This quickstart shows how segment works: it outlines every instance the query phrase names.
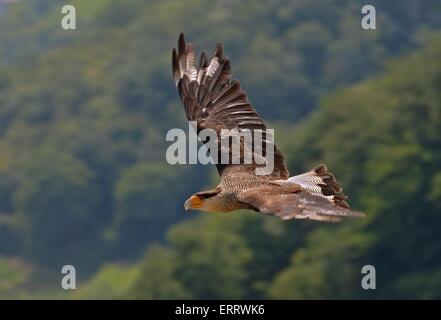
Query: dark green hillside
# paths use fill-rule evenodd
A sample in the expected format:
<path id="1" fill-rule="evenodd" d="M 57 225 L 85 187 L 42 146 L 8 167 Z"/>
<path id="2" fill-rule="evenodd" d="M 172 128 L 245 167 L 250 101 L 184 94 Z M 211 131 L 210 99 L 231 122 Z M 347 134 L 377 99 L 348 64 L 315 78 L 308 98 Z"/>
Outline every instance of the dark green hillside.
<path id="1" fill-rule="evenodd" d="M 302 171 L 324 161 L 343 183 L 353 207 L 366 212 L 368 218 L 323 226 L 313 222 L 285 223 L 270 217 L 256 216 L 252 213 L 233 215 L 204 215 L 174 227 L 168 233 L 170 248 L 150 250 L 141 266 L 143 271 L 129 296 L 140 298 L 162 297 L 257 298 L 297 299 L 376 298 L 441 298 L 440 254 L 441 194 L 441 81 L 441 38 L 419 52 L 393 62 L 385 75 L 342 90 L 325 99 L 320 108 L 291 134 L 295 138 L 283 150 L 290 155 L 290 167 L 295 171 Z M 377 273 L 377 290 L 369 292 L 360 289 L 362 265 L 374 265 Z M 171 264 L 163 281 L 159 283 L 146 271 L 163 270 L 163 264 Z M 177 289 L 161 292 L 158 287 L 164 283 Z M 241 289 L 231 289 L 229 281 Z"/>
<path id="2" fill-rule="evenodd" d="M 437 229 L 440 191 L 439 154 L 439 46 L 435 36 L 441 27 L 441 1 L 394 0 L 368 1 L 377 7 L 377 31 L 365 31 L 360 27 L 361 3 L 350 0 L 267 1 L 139 0 L 70 0 L 77 10 L 77 31 L 61 29 L 61 2 L 52 0 L 20 0 L 0 8 L 0 297 L 45 295 L 33 280 L 45 281 L 49 296 L 60 296 L 58 279 L 61 265 L 74 264 L 85 289 L 77 296 L 190 297 L 329 297 L 335 288 L 351 288 L 361 263 L 376 263 L 389 280 L 382 287 L 381 296 L 413 296 L 417 290 L 430 297 L 439 296 Z M 256 216 L 221 217 L 219 222 L 211 216 L 195 217 L 183 212 L 183 201 L 192 193 L 215 182 L 215 169 L 201 166 L 170 166 L 165 162 L 166 132 L 173 127 L 188 128 L 171 75 L 170 54 L 181 31 L 201 49 L 211 50 L 217 41 L 223 41 L 232 63 L 234 77 L 238 77 L 258 111 L 276 131 L 280 148 L 287 156 L 292 173 L 324 160 L 344 183 L 354 206 L 370 213 L 365 222 L 321 227 L 308 223 L 284 223 Z M 385 68 L 387 62 L 425 47 L 424 51 L 395 63 L 395 67 Z M 332 271 L 344 262 L 348 277 L 340 280 Z M 157 271 L 156 284 L 144 275 Z M 344 295 L 362 297 L 363 293 L 348 290 Z M 434 280 L 426 291 L 426 276 Z M 347 240 L 341 242 L 329 241 L 339 236 Z M 164 247 L 148 248 L 159 241 Z M 146 252 L 149 258 L 136 265 Z M 158 290 L 157 283 L 170 284 Z M 385 77 L 376 78 L 387 69 Z"/>

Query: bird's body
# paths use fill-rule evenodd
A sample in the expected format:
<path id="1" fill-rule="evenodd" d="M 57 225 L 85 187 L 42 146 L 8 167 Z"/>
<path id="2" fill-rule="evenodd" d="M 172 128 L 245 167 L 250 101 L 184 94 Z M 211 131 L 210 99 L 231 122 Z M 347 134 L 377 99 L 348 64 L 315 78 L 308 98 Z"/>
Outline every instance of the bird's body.
<path id="1" fill-rule="evenodd" d="M 232 166 L 225 170 L 218 187 L 221 191 L 216 198 L 221 199 L 218 211 L 225 212 L 242 209 L 249 209 L 256 210 L 252 205 L 240 201 L 241 195 L 250 191 L 257 191 L 264 192 L 269 188 L 274 187 L 266 176 L 257 176 L 252 169 L 243 171 L 243 169 L 237 166 Z"/>
<path id="2" fill-rule="evenodd" d="M 204 52 L 200 56 L 199 68 L 195 66 L 195 52 L 192 44 L 186 44 L 182 33 L 179 38 L 178 51 L 173 50 L 172 61 L 174 79 L 189 121 L 196 121 L 198 134 L 205 129 L 215 130 L 218 139 L 219 155 L 224 151 L 233 158 L 233 147 L 221 147 L 221 134 L 224 129 L 235 130 L 239 133 L 244 132 L 263 132 L 265 146 L 263 154 L 269 154 L 267 150 L 273 150 L 273 171 L 263 175 L 256 174 L 256 170 L 264 165 L 257 160 L 257 148 L 254 139 L 251 148 L 239 139 L 240 150 L 239 163 L 217 163 L 216 166 L 221 177 L 219 185 L 213 189 L 196 193 L 185 202 L 185 209 L 197 209 L 213 212 L 227 212 L 243 209 L 248 209 L 267 214 L 272 214 L 284 219 L 310 219 L 322 221 L 337 221 L 346 216 L 358 217 L 364 214 L 350 210 L 340 185 L 324 165 L 320 165 L 309 171 L 290 178 L 283 155 L 268 138 L 266 126 L 249 102 L 245 92 L 241 89 L 239 81 L 231 79 L 231 67 L 228 59 L 224 57 L 222 44 L 218 44 L 209 63 Z M 251 153 L 252 163 L 243 161 L 247 152 Z"/>

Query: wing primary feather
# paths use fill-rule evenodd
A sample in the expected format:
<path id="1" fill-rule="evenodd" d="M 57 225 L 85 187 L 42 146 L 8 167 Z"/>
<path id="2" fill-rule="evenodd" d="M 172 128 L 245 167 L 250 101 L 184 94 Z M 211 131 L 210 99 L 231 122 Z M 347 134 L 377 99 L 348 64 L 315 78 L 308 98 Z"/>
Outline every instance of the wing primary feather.
<path id="1" fill-rule="evenodd" d="M 218 57 L 219 60 L 223 59 L 223 44 L 222 42 L 218 42 L 215 48 L 215 50 L 213 56 L 214 57 Z"/>
<path id="2" fill-rule="evenodd" d="M 206 68 L 208 63 L 206 54 L 204 51 L 201 53 L 199 65 L 199 69 Z"/>
<path id="3" fill-rule="evenodd" d="M 179 36 L 177 48 L 172 51 L 172 68 L 174 80 L 185 109 L 188 120 L 197 121 L 199 133 L 201 129 L 208 128 L 214 129 L 219 132 L 218 128 L 239 129 L 265 129 L 265 125 L 248 100 L 246 93 L 240 87 L 240 82 L 231 78 L 231 65 L 229 59 L 224 57 L 224 48 L 222 42 L 218 42 L 209 61 L 205 52 L 200 54 L 198 63 L 196 65 L 196 50 L 192 43 L 187 44 L 183 32 Z M 287 178 L 289 174 L 283 156 L 276 150 L 274 171 L 270 178 L 275 179 Z M 226 166 L 218 166 L 218 171 L 222 175 Z M 254 163 L 248 170 L 252 169 Z"/>
<path id="4" fill-rule="evenodd" d="M 197 79 L 197 70 L 195 67 L 195 52 L 194 47 L 192 43 L 191 43 L 187 45 L 186 46 L 186 63 L 185 74 L 189 77 L 190 81 L 196 81 Z"/>
<path id="5" fill-rule="evenodd" d="M 219 59 L 216 57 L 214 57 L 211 61 L 208 67 L 206 74 L 208 77 L 212 78 L 214 74 L 219 67 Z"/>
<path id="6" fill-rule="evenodd" d="M 181 76 L 180 75 L 179 64 L 177 55 L 176 50 L 177 49 L 173 48 L 172 55 L 172 68 L 175 84 L 177 87 Z"/>
<path id="7" fill-rule="evenodd" d="M 180 77 L 182 78 L 184 74 L 186 66 L 186 45 L 184 35 L 182 32 L 179 37 L 178 44 L 178 59 L 179 63 Z"/>

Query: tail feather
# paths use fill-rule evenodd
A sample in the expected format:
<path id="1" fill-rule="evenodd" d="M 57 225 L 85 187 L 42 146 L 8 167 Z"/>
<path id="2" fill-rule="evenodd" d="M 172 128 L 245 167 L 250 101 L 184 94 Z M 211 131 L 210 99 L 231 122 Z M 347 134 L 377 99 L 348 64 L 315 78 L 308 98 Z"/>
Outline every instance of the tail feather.
<path id="1" fill-rule="evenodd" d="M 347 200 L 347 196 L 343 194 L 343 192 L 341 184 L 337 182 L 333 174 L 329 172 L 325 164 L 320 164 L 314 168 L 302 174 L 289 178 L 288 181 L 295 183 L 299 185 L 305 190 L 314 195 L 323 197 L 334 203 L 334 204 L 344 208 L 349 209 L 349 204 L 345 201 Z"/>

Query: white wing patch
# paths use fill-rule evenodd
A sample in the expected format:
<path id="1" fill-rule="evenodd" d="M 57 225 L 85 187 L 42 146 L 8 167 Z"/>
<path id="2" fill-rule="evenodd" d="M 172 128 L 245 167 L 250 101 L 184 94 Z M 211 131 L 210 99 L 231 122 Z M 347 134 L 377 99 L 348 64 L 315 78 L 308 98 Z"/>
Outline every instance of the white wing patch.
<path id="1" fill-rule="evenodd" d="M 198 74 L 197 70 L 195 66 L 195 54 L 194 47 L 190 43 L 186 49 L 187 50 L 186 57 L 186 66 L 184 74 L 188 76 L 191 82 L 192 81 L 196 81 L 197 79 Z"/>
<path id="2" fill-rule="evenodd" d="M 198 73 L 197 76 L 197 83 L 200 84 L 203 76 L 206 73 L 207 69 L 208 68 L 201 68 Z"/>
<path id="3" fill-rule="evenodd" d="M 216 57 L 214 57 L 211 61 L 209 66 L 208 67 L 207 72 L 207 76 L 212 77 L 218 68 L 219 66 L 218 58 Z"/>
<path id="4" fill-rule="evenodd" d="M 318 176 L 313 170 L 302 174 L 294 176 L 289 178 L 288 181 L 299 185 L 305 190 L 314 195 L 323 197 L 332 202 L 333 202 L 334 198 L 333 194 L 327 196 L 323 194 L 320 185 L 326 184 L 320 176 Z"/>
<path id="5" fill-rule="evenodd" d="M 287 180 L 290 182 L 295 183 L 299 185 L 304 189 L 312 194 L 320 196 L 324 196 L 319 185 L 320 184 L 324 184 L 324 182 L 314 171 L 310 171 L 305 173 L 291 177 Z"/>

